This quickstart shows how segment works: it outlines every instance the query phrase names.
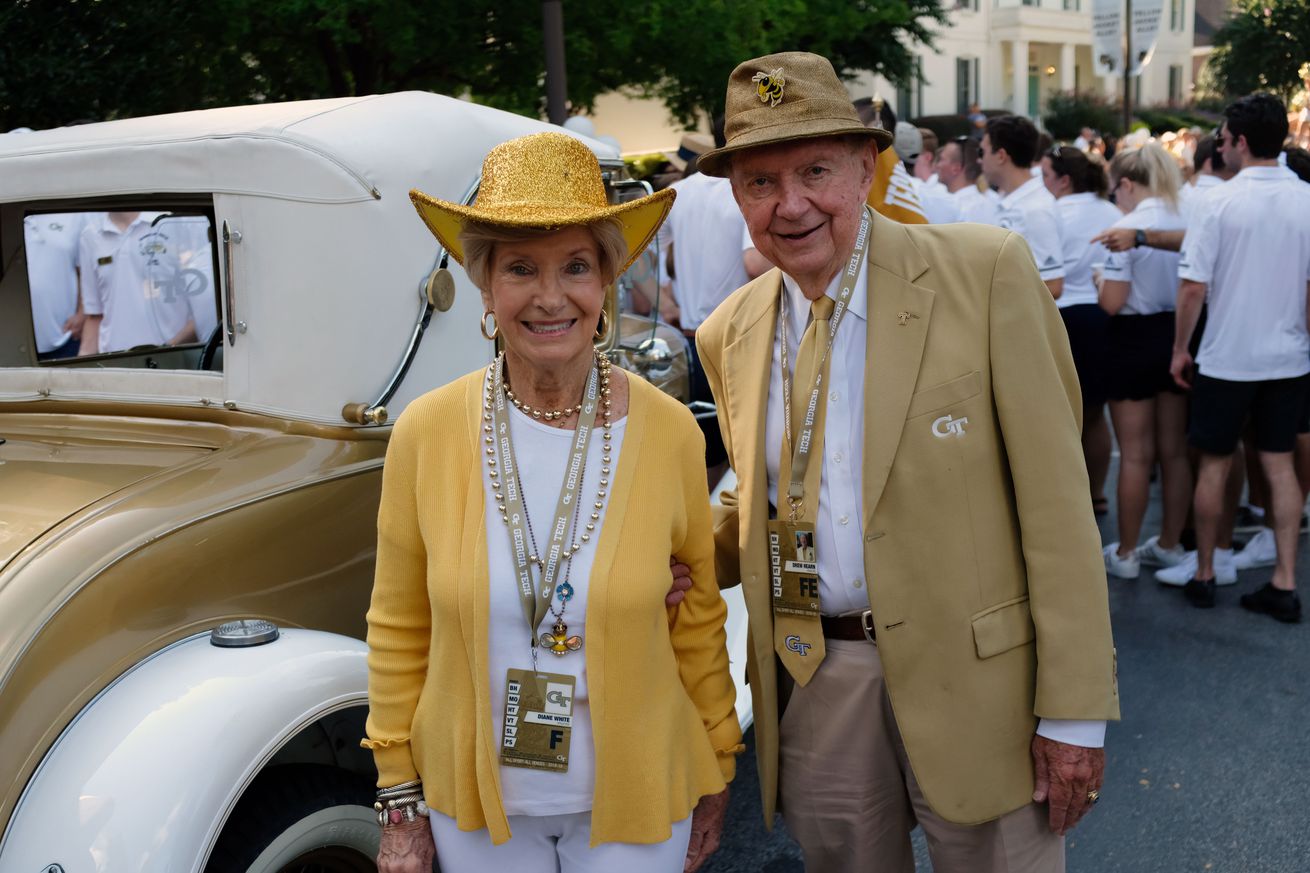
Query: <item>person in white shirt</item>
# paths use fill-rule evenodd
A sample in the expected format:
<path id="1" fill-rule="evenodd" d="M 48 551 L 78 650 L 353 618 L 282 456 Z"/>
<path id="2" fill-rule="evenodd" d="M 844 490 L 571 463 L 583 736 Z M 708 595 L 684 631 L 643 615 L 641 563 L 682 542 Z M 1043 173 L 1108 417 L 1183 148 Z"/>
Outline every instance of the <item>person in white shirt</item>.
<path id="1" fill-rule="evenodd" d="M 142 346 L 167 346 L 204 340 L 218 324 L 213 285 L 212 252 L 205 232 L 207 220 L 195 217 L 159 220 L 160 212 L 108 212 L 101 221 L 88 223 L 82 230 L 79 248 L 79 269 L 82 280 L 83 307 L 86 315 L 79 355 L 120 351 Z"/>
<path id="2" fill-rule="evenodd" d="M 1137 579 L 1142 561 L 1159 567 L 1180 564 L 1186 554 L 1178 541 L 1186 520 L 1192 481 L 1186 450 L 1187 401 L 1168 373 L 1173 340 L 1175 296 L 1179 255 L 1165 250 L 1142 247 L 1108 256 L 1099 297 L 1101 307 L 1112 315 L 1107 332 L 1106 383 L 1112 421 L 1121 452 L 1117 496 L 1119 540 L 1104 548 L 1107 573 L 1123 579 Z M 1181 229 L 1185 226 L 1177 210 L 1177 192 L 1183 180 L 1176 161 L 1155 142 L 1141 148 L 1121 151 L 1110 161 L 1110 180 L 1118 206 L 1127 213 L 1115 226 L 1130 228 Z M 1163 514 L 1160 533 L 1138 549 L 1138 541 L 1149 497 L 1150 475 L 1158 460 L 1162 476 Z"/>
<path id="3" fill-rule="evenodd" d="M 938 177 L 951 196 L 959 212 L 959 221 L 989 224 L 996 224 L 998 216 L 997 200 L 979 188 L 978 180 L 981 174 L 981 166 L 979 160 L 979 147 L 977 141 L 968 137 L 960 137 L 942 146 L 937 162 Z"/>
<path id="4" fill-rule="evenodd" d="M 1225 108 L 1225 160 L 1239 167 L 1237 176 L 1206 197 L 1206 206 L 1186 234 L 1179 270 L 1178 311 L 1171 372 L 1180 385 L 1191 387 L 1193 408 L 1188 441 L 1202 453 L 1194 502 L 1198 548 L 1196 572 L 1183 589 L 1190 603 L 1205 609 L 1216 603 L 1214 555 L 1227 476 L 1243 422 L 1250 417 L 1269 489 L 1268 515 L 1272 515 L 1277 561 L 1270 584 L 1240 598 L 1242 607 L 1288 622 L 1300 621 L 1302 610 L 1295 583 L 1295 554 L 1304 495 L 1295 474 L 1292 454 L 1310 390 L 1310 335 L 1307 331 L 1307 297 L 1310 287 L 1310 188 L 1277 161 L 1289 127 L 1283 103 L 1268 94 L 1253 94 Z M 1195 360 L 1188 346 L 1204 303 L 1208 309 L 1206 327 Z"/>
<path id="5" fill-rule="evenodd" d="M 677 191 L 677 198 L 664 225 L 669 239 L 673 264 L 674 291 L 680 315 L 680 327 L 689 339 L 692 358 L 691 395 L 693 400 L 712 403 L 713 398 L 694 344 L 695 331 L 709 314 L 731 293 L 750 279 L 745 266 L 742 242 L 746 227 L 727 180 L 695 172 L 670 186 Z M 709 420 L 703 424 L 706 440 L 706 465 L 715 483 L 725 470 L 726 454 L 716 420 Z"/>
<path id="6" fill-rule="evenodd" d="M 1032 176 L 1032 168 L 1038 156 L 1038 131 L 1029 119 L 1017 115 L 990 117 L 981 146 L 981 166 L 988 183 L 998 189 L 1002 195 L 996 224 L 1019 234 L 1028 244 L 1040 274 L 1054 298 L 1058 299 L 1062 292 L 1064 274 L 1063 255 L 1054 197 L 1046 190 L 1041 178 Z"/>
<path id="7" fill-rule="evenodd" d="M 1121 216 L 1117 208 L 1106 199 L 1107 181 L 1104 165 L 1093 162 L 1077 148 L 1063 147 L 1049 151 L 1041 160 L 1044 186 L 1055 196 L 1061 228 L 1065 273 L 1063 289 L 1057 304 L 1068 335 L 1081 389 L 1083 405 L 1082 440 L 1094 509 L 1099 516 L 1109 511 L 1104 491 L 1113 444 L 1104 412 L 1107 397 L 1104 382 L 1106 333 L 1109 316 L 1098 304 L 1097 283 L 1109 252 L 1090 241 L 1095 232 Z"/>
<path id="8" fill-rule="evenodd" d="M 1216 147 L 1216 136 L 1207 134 L 1199 140 L 1193 155 L 1193 164 L 1194 172 L 1191 182 L 1180 189 L 1180 211 L 1185 221 L 1190 223 L 1199 203 L 1207 193 L 1218 187 L 1233 176 L 1235 171 L 1224 163 L 1222 154 Z"/>
<path id="9" fill-rule="evenodd" d="M 81 320 L 79 313 L 78 245 L 84 221 L 84 213 L 47 213 L 30 215 L 24 219 L 24 240 L 34 332 L 39 360 L 52 360 L 76 356 L 81 336 Z"/>

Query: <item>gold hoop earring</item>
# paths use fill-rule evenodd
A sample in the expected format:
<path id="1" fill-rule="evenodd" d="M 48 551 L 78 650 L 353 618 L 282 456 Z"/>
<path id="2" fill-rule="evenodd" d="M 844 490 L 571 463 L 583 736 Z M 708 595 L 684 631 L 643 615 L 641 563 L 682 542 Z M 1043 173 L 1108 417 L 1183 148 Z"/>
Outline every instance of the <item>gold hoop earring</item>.
<path id="1" fill-rule="evenodd" d="M 487 310 L 482 317 L 480 326 L 482 335 L 489 341 L 494 341 L 499 333 L 498 326 L 494 314 L 491 310 Z M 491 319 L 491 329 L 489 330 L 487 326 L 487 320 L 489 316 Z"/>
<path id="2" fill-rule="evenodd" d="M 609 334 L 609 318 L 606 310 L 602 307 L 600 314 L 597 327 L 594 335 L 596 341 L 602 340 Z"/>

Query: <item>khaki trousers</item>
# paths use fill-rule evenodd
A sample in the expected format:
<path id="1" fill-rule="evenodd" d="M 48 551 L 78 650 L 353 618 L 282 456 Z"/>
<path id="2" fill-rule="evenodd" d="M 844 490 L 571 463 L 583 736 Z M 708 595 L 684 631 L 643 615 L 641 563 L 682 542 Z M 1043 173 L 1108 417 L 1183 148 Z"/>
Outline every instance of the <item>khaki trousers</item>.
<path id="1" fill-rule="evenodd" d="M 949 823 L 931 811 L 919 790 L 895 722 L 876 644 L 828 639 L 826 659 L 806 687 L 793 687 L 780 724 L 780 806 L 787 829 L 803 849 L 806 873 L 915 873 L 910 834 L 916 822 L 924 828 L 934 873 L 1064 873 L 1064 838 L 1048 831 L 1046 805 L 1031 804 L 991 822 L 972 826 Z"/>

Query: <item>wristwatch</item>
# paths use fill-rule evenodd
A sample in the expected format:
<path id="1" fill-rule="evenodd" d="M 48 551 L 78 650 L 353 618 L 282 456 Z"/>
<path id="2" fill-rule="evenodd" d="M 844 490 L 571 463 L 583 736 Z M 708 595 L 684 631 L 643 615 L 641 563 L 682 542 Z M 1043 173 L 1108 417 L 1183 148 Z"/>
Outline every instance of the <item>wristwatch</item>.
<path id="1" fill-rule="evenodd" d="M 1146 232 L 1142 229 L 1137 229 L 1134 236 L 1134 247 L 1139 247 L 1147 244 Z"/>

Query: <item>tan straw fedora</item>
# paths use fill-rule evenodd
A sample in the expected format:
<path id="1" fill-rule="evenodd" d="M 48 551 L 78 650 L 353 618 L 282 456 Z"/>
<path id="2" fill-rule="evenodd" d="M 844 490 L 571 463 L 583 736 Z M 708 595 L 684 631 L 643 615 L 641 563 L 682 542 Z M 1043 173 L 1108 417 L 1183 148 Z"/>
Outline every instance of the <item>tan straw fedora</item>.
<path id="1" fill-rule="evenodd" d="M 458 236 L 468 221 L 508 228 L 554 229 L 612 219 L 618 222 L 628 246 L 628 257 L 617 272 L 622 273 L 645 249 L 671 207 L 675 194 L 671 188 L 628 203 L 609 205 L 597 158 L 582 142 L 567 134 L 549 131 L 512 139 L 493 148 L 484 159 L 480 188 L 474 205 L 466 206 L 434 198 L 416 189 L 409 195 L 424 223 L 457 262 L 464 265 L 464 252 Z"/>
<path id="2" fill-rule="evenodd" d="M 698 169 L 707 175 L 727 176 L 731 154 L 746 149 L 802 139 L 846 135 L 866 136 L 876 141 L 880 149 L 889 146 L 893 138 L 888 131 L 867 128 L 862 124 L 845 87 L 826 58 L 808 52 L 784 52 L 757 58 L 740 64 L 731 74 L 726 92 L 725 131 L 727 141 L 724 147 L 704 153 L 698 160 Z"/>

